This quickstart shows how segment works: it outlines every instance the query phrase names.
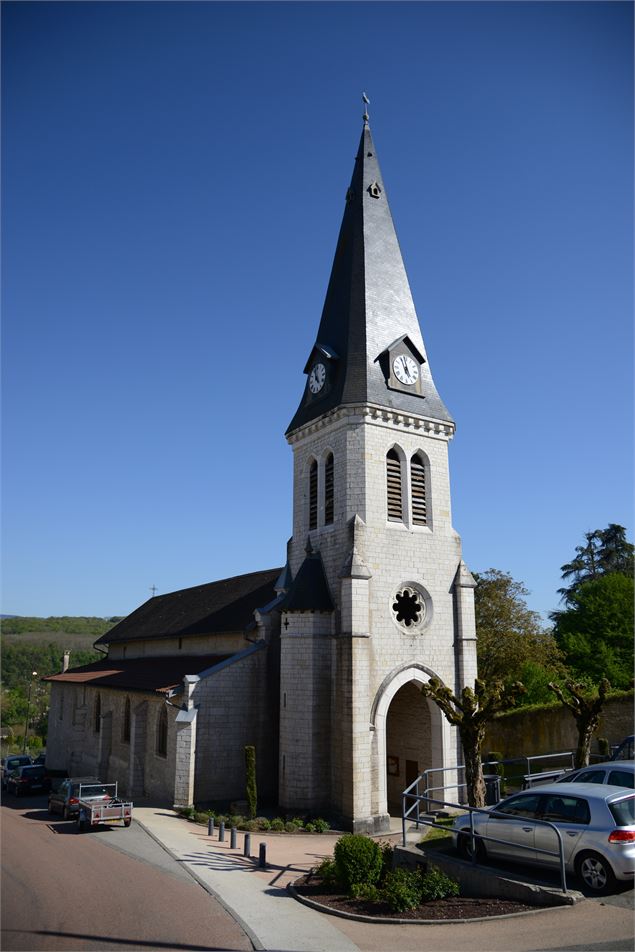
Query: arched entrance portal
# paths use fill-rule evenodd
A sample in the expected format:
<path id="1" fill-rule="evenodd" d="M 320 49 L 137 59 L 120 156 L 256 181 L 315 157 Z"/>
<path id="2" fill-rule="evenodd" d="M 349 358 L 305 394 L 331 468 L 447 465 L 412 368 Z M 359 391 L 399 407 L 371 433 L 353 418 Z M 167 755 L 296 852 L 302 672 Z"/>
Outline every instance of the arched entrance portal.
<path id="1" fill-rule="evenodd" d="M 432 763 L 431 724 L 431 715 L 427 699 L 422 696 L 419 686 L 414 682 L 409 682 L 396 693 L 389 707 L 386 724 L 386 755 L 388 811 L 392 816 L 401 814 L 401 793 L 407 787 L 425 770 L 436 765 Z"/>
<path id="2" fill-rule="evenodd" d="M 455 767 L 456 761 L 452 751 L 450 728 L 436 705 L 421 694 L 420 686 L 436 673 L 422 664 L 414 663 L 395 670 L 384 680 L 376 696 L 371 713 L 371 725 L 373 732 L 373 813 L 385 816 L 390 812 L 401 814 L 401 793 L 417 776 L 430 767 Z"/>

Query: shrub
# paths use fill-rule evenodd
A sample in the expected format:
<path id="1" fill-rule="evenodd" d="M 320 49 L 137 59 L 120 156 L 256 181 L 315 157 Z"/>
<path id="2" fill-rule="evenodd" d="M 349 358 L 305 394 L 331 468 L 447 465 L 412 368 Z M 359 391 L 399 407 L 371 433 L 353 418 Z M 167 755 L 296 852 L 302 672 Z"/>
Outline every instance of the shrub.
<path id="1" fill-rule="evenodd" d="M 284 824 L 284 828 L 287 833 L 294 833 L 298 831 L 298 827 L 294 821 L 289 821 Z"/>
<path id="2" fill-rule="evenodd" d="M 194 822 L 203 824 L 207 825 L 209 819 L 208 814 L 203 812 L 195 811 L 193 817 Z"/>
<path id="3" fill-rule="evenodd" d="M 337 841 L 334 850 L 334 860 L 337 868 L 338 878 L 349 893 L 353 885 L 372 885 L 378 882 L 382 868 L 382 853 L 378 844 L 368 837 L 358 834 L 346 834 Z"/>
<path id="4" fill-rule="evenodd" d="M 320 878 L 325 885 L 331 887 L 337 887 L 339 883 L 336 864 L 332 858 L 325 858 L 317 868 L 315 871 L 315 875 Z"/>
<path id="5" fill-rule="evenodd" d="M 315 828 L 318 833 L 323 833 L 327 832 L 330 828 L 329 824 L 325 819 L 317 818 L 313 824 Z"/>
<path id="6" fill-rule="evenodd" d="M 378 901 L 381 897 L 380 891 L 376 885 L 372 884 L 353 884 L 350 891 L 351 895 L 355 898 L 373 902 Z"/>
<path id="7" fill-rule="evenodd" d="M 270 829 L 276 832 L 280 832 L 284 831 L 285 827 L 284 820 L 283 822 L 279 817 L 271 821 Z"/>
<path id="8" fill-rule="evenodd" d="M 184 807 L 178 808 L 177 813 L 181 816 L 187 819 L 191 819 L 195 812 L 194 807 L 188 807 Z"/>
<path id="9" fill-rule="evenodd" d="M 394 853 L 393 848 L 389 843 L 385 843 L 381 848 L 382 860 L 382 865 L 380 877 L 380 881 L 383 881 L 388 873 L 393 870 L 393 855 Z"/>
<path id="10" fill-rule="evenodd" d="M 249 815 L 249 819 L 252 820 L 256 817 L 257 811 L 257 796 L 256 773 L 256 751 L 254 746 L 249 745 L 244 747 L 246 768 L 246 798 L 248 803 Z"/>
<path id="11" fill-rule="evenodd" d="M 425 902 L 459 895 L 460 889 L 458 882 L 447 875 L 439 869 L 435 867 L 430 867 L 426 873 L 420 876 L 420 887 L 421 901 Z"/>
<path id="12" fill-rule="evenodd" d="M 258 829 L 262 831 L 268 831 L 271 827 L 271 823 L 269 819 L 265 817 L 257 817 L 255 821 L 258 825 Z"/>
<path id="13" fill-rule="evenodd" d="M 421 901 L 421 877 L 418 871 L 399 868 L 386 874 L 382 890 L 382 896 L 393 912 L 403 912 L 417 907 Z"/>
<path id="14" fill-rule="evenodd" d="M 305 819 L 301 818 L 294 817 L 291 822 L 293 822 L 298 828 L 302 828 L 304 825 L 304 820 Z"/>
<path id="15" fill-rule="evenodd" d="M 305 831 L 309 833 L 313 833 L 317 830 L 314 824 L 310 822 L 308 822 L 305 827 Z"/>

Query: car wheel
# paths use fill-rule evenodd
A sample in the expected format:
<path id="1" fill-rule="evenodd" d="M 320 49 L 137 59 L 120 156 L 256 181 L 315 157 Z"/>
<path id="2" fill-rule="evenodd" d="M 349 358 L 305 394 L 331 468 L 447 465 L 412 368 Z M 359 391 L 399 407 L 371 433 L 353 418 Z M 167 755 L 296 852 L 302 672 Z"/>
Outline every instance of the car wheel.
<path id="1" fill-rule="evenodd" d="M 457 847 L 460 854 L 464 859 L 472 860 L 475 847 L 475 857 L 477 861 L 482 862 L 486 859 L 486 851 L 482 841 L 477 835 L 473 842 L 472 836 L 464 833 L 459 835 L 458 840 Z"/>
<path id="2" fill-rule="evenodd" d="M 66 820 L 70 819 L 70 815 L 69 808 L 66 806 L 63 807 L 62 815 L 64 820 Z"/>
<path id="3" fill-rule="evenodd" d="M 592 852 L 584 852 L 576 859 L 576 872 L 586 887 L 596 894 L 603 894 L 611 890 L 615 885 L 615 876 L 609 863 L 599 854 Z"/>

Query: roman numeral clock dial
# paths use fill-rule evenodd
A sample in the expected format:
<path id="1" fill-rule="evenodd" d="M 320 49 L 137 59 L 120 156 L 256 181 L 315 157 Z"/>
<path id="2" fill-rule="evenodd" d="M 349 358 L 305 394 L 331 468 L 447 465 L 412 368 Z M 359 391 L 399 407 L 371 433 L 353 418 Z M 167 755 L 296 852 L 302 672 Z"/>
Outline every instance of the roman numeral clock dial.
<path id="1" fill-rule="evenodd" d="M 419 369 L 414 359 L 406 355 L 402 354 L 393 359 L 393 370 L 396 377 L 402 384 L 409 385 L 415 384 L 419 376 Z"/>
<path id="2" fill-rule="evenodd" d="M 316 363 L 312 369 L 309 378 L 309 388 L 312 394 L 316 394 L 320 392 L 324 385 L 326 378 L 326 370 L 323 363 Z"/>

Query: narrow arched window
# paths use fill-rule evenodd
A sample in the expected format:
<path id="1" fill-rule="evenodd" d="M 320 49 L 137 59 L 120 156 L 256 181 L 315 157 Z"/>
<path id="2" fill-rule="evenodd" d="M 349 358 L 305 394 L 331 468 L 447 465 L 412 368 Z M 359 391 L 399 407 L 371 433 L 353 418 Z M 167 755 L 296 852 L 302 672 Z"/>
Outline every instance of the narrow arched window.
<path id="1" fill-rule="evenodd" d="M 122 741 L 125 743 L 130 743 L 131 731 L 131 708 L 130 699 L 126 697 L 124 708 L 124 712 L 122 728 Z"/>
<path id="2" fill-rule="evenodd" d="M 403 521 L 402 488 L 401 461 L 396 451 L 392 449 L 387 452 L 386 459 L 387 497 L 387 506 L 388 520 L 393 521 Z"/>
<path id="3" fill-rule="evenodd" d="M 334 461 L 333 454 L 329 453 L 326 457 L 324 475 L 324 521 L 326 525 L 332 524 L 334 520 Z"/>
<path id="4" fill-rule="evenodd" d="M 425 463 L 423 458 L 419 453 L 412 457 L 410 466 L 411 472 L 411 491 L 412 513 L 412 521 L 413 525 L 425 526 L 428 522 L 427 513 L 426 482 Z"/>
<path id="5" fill-rule="evenodd" d="M 167 738 L 168 732 L 167 711 L 165 707 L 163 707 L 160 712 L 157 723 L 156 744 L 156 752 L 158 756 L 167 757 Z"/>
<path id="6" fill-rule="evenodd" d="M 317 529 L 318 507 L 318 464 L 314 459 L 311 463 L 309 475 L 309 530 Z"/>
<path id="7" fill-rule="evenodd" d="M 101 725 L 101 697 L 99 692 L 96 697 L 94 708 L 94 732 L 99 734 Z"/>

